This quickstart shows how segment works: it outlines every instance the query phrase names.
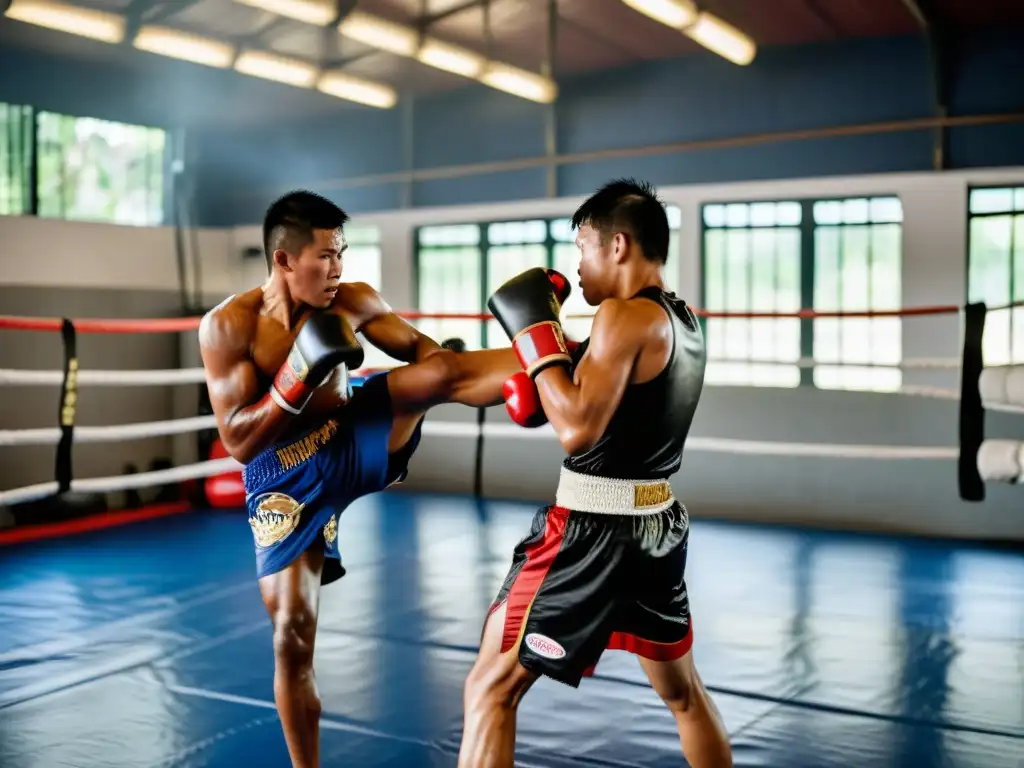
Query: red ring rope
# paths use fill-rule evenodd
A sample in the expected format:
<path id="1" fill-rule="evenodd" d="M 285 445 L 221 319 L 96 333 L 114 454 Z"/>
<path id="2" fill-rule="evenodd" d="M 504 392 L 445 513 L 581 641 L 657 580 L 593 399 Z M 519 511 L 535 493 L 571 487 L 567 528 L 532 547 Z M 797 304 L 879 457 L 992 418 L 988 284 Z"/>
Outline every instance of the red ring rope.
<path id="1" fill-rule="evenodd" d="M 695 308 L 697 316 L 708 318 L 764 319 L 812 319 L 835 318 L 843 319 L 860 318 L 928 316 L 960 313 L 963 308 L 957 305 L 937 305 L 896 310 L 864 311 L 818 311 L 806 309 L 790 312 L 741 312 L 713 311 Z M 101 334 L 182 332 L 198 330 L 201 317 L 132 319 L 73 319 L 76 332 Z M 60 332 L 63 321 L 59 318 L 40 318 L 0 315 L 0 330 L 50 331 Z M 474 320 L 481 321 L 493 319 L 493 315 L 468 313 L 437 313 L 409 311 L 396 313 L 407 320 Z M 1024 306 L 1023 300 L 1000 307 L 988 308 L 991 312 Z M 593 314 L 568 314 L 568 319 L 593 317 Z"/>

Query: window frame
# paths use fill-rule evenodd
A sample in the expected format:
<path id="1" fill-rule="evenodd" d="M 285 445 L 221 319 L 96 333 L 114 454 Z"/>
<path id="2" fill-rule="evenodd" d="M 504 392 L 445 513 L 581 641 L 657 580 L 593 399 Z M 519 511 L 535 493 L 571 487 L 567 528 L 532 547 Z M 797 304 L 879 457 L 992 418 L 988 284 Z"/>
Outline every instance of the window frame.
<path id="1" fill-rule="evenodd" d="M 10 117 L 12 113 L 16 113 L 21 124 L 19 132 L 20 146 L 14 148 L 14 135 L 7 130 L 0 138 L 4 145 L 7 163 L 0 171 L 9 187 L 9 197 L 15 186 L 20 186 L 20 210 L 12 210 L 2 215 L 13 216 L 33 216 L 37 214 L 37 186 L 38 146 L 36 124 L 37 111 L 34 106 L 20 103 L 2 102 L 0 105 L 6 110 L 5 127 L 11 124 Z M 21 162 L 15 164 L 14 159 L 17 155 Z"/>
<path id="2" fill-rule="evenodd" d="M 23 200 L 19 210 L 12 210 L 7 216 L 28 216 L 58 220 L 71 220 L 127 226 L 163 227 L 174 224 L 180 214 L 173 159 L 173 145 L 176 140 L 175 131 L 163 126 L 138 124 L 89 115 L 73 114 L 40 108 L 34 105 L 19 103 L 1 102 L 9 112 L 16 110 L 21 111 L 21 145 L 17 150 L 24 154 L 24 168 L 7 167 L 1 170 L 7 174 L 7 182 L 21 185 Z M 40 141 L 40 119 L 45 114 L 73 120 L 88 119 L 151 132 L 160 131 L 163 136 L 163 148 L 160 154 L 160 183 L 148 185 L 147 194 L 159 194 L 160 220 L 142 224 L 121 222 L 105 218 L 68 219 L 65 215 L 49 214 L 40 216 L 40 155 L 43 145 Z M 0 135 L 0 141 L 6 145 L 8 155 L 13 155 L 12 147 L 13 135 L 9 132 Z M 147 179 L 151 181 L 155 178 L 151 168 L 146 169 Z M 154 156 L 146 155 L 147 166 L 153 165 Z M 14 161 L 8 156 L 8 167 Z"/>
<path id="3" fill-rule="evenodd" d="M 900 203 L 902 212 L 902 199 L 899 193 L 878 191 L 860 194 L 838 194 L 822 196 L 782 195 L 767 197 L 754 196 L 741 199 L 714 199 L 702 200 L 697 204 L 700 229 L 699 249 L 700 285 L 698 293 L 700 306 L 706 306 L 707 292 L 707 261 L 706 234 L 709 229 L 730 229 L 726 227 L 708 227 L 703 210 L 708 206 L 718 205 L 792 202 L 801 205 L 800 236 L 800 292 L 802 309 L 814 309 L 814 300 L 816 271 L 815 267 L 816 253 L 815 235 L 818 225 L 814 218 L 814 207 L 816 203 L 839 202 L 854 199 L 896 198 Z M 814 360 L 814 318 L 800 318 L 800 355 L 802 359 Z M 807 387 L 818 388 L 814 381 L 814 365 L 800 367 L 800 376 L 797 388 Z M 903 248 L 901 239 L 900 264 L 901 275 L 903 270 Z M 707 329 L 706 318 L 701 318 L 701 327 L 706 335 Z M 901 232 L 904 223 L 901 216 Z"/>
<path id="4" fill-rule="evenodd" d="M 971 213 L 971 198 L 974 191 L 995 190 L 1013 190 L 1024 189 L 1024 177 L 1015 182 L 968 184 L 966 192 L 965 222 L 964 275 L 964 286 L 963 299 L 965 307 L 970 301 L 971 289 L 972 224 L 974 219 L 992 218 L 1002 216 L 1024 216 L 1024 209 L 999 212 Z M 1015 301 L 1014 297 L 1016 292 L 1014 261 L 1016 244 L 1013 240 L 1015 229 L 1011 224 L 1011 244 L 1009 270 L 1009 289 L 1010 305 Z M 1013 312 L 1024 312 L 1024 307 L 1011 310 L 1008 358 L 1011 366 L 1024 363 L 1024 359 L 1018 362 L 1014 362 Z"/>
<path id="5" fill-rule="evenodd" d="M 541 245 L 545 248 L 546 256 L 545 268 L 554 268 L 555 258 L 555 246 L 567 242 L 553 238 L 551 225 L 556 220 L 571 219 L 572 213 L 558 214 L 525 215 L 514 217 L 486 219 L 475 221 L 457 220 L 415 225 L 411 231 L 413 286 L 414 303 L 417 310 L 421 309 L 420 294 L 422 279 L 422 272 L 420 234 L 420 230 L 448 226 L 475 226 L 479 228 L 479 241 L 475 247 L 479 249 L 479 273 L 480 277 L 479 308 L 476 312 L 485 313 L 487 300 L 489 296 L 488 284 L 490 275 L 488 253 L 492 245 L 488 236 L 488 231 L 491 225 L 517 223 L 532 221 L 543 221 L 545 225 L 545 237 L 543 241 L 532 243 L 525 243 L 521 245 Z M 487 349 L 487 321 L 481 321 L 478 342 L 481 349 Z M 670 232 L 682 232 L 682 222 L 678 227 L 672 228 L 670 220 Z M 674 203 L 666 203 L 666 207 L 681 209 L 681 206 Z M 510 243 L 494 243 L 497 248 L 514 244 Z M 435 246 L 440 248 L 457 246 Z"/>

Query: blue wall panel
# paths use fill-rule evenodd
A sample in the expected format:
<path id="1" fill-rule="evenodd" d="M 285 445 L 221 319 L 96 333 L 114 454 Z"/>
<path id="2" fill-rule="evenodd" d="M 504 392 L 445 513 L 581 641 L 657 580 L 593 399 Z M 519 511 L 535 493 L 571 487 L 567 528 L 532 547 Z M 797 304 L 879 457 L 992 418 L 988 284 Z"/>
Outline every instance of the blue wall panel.
<path id="1" fill-rule="evenodd" d="M 562 167 L 559 172 L 559 192 L 566 195 L 585 195 L 612 178 L 630 176 L 642 178 L 660 186 L 672 184 L 729 182 L 792 177 L 805 177 L 926 170 L 930 167 L 932 146 L 930 132 L 913 132 L 798 141 L 667 155 L 614 159 Z"/>
<path id="2" fill-rule="evenodd" d="M 418 206 L 432 206 L 498 202 L 509 200 L 541 198 L 545 196 L 546 171 L 543 167 L 522 170 L 476 175 L 463 178 L 430 180 L 417 182 L 414 189 L 414 204 Z"/>
<path id="3" fill-rule="evenodd" d="M 353 189 L 344 188 L 344 182 L 352 177 L 399 171 L 404 165 L 401 149 L 401 114 L 397 111 L 366 110 L 357 112 L 347 111 L 335 117 L 288 122 L 250 132 L 203 131 L 194 142 L 199 178 L 197 212 L 205 226 L 220 226 L 258 222 L 271 199 L 289 189 L 308 186 L 338 202 L 352 212 L 396 208 L 400 206 L 399 188 L 395 185 L 378 185 Z"/>
<path id="4" fill-rule="evenodd" d="M 559 107 L 559 151 L 568 153 L 844 125 L 920 117 L 929 114 L 931 93 L 926 48 L 918 39 L 894 39 L 764 51 L 751 67 L 736 67 L 718 57 L 704 54 L 677 61 L 656 62 L 608 73 L 593 74 L 563 89 Z"/>
<path id="5" fill-rule="evenodd" d="M 474 84 L 458 91 L 440 95 L 430 99 L 417 100 L 414 112 L 415 138 L 414 158 L 417 168 L 426 168 L 539 156 L 544 154 L 544 107 Z"/>

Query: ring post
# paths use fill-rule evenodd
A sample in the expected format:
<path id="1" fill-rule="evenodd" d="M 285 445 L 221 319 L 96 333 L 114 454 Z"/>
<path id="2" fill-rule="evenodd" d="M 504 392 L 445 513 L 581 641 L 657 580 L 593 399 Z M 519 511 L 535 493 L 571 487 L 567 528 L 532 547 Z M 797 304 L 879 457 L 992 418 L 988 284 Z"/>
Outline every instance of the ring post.
<path id="1" fill-rule="evenodd" d="M 979 382 L 984 367 L 982 346 L 987 309 L 985 303 L 973 303 L 965 306 L 965 318 L 963 352 L 961 370 L 961 390 L 959 420 L 960 449 L 958 463 L 958 482 L 960 497 L 963 501 L 978 502 L 985 500 L 985 485 L 978 468 L 978 453 L 984 440 L 984 410 L 982 405 Z"/>
<path id="2" fill-rule="evenodd" d="M 70 491 L 73 474 L 72 462 L 74 425 L 77 407 L 78 366 L 76 336 L 76 329 L 73 320 L 63 318 L 61 328 L 64 363 L 58 415 L 60 431 L 60 438 L 57 446 L 55 460 L 55 478 L 58 485 L 58 495 Z"/>

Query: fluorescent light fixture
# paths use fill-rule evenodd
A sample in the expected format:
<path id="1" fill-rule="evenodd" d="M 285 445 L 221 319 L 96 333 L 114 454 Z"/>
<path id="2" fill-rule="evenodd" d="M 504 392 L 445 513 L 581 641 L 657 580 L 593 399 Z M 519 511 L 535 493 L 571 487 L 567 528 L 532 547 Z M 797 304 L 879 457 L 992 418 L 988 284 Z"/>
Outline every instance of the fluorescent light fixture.
<path id="1" fill-rule="evenodd" d="M 541 103 L 549 103 L 555 101 L 558 92 L 557 85 L 551 80 L 535 73 L 523 70 L 496 62 L 490 62 L 480 79 L 482 83 L 499 90 L 533 101 Z"/>
<path id="2" fill-rule="evenodd" d="M 312 87 L 317 78 L 318 70 L 313 64 L 260 51 L 244 51 L 235 62 L 235 70 L 239 73 L 300 87 Z"/>
<path id="3" fill-rule="evenodd" d="M 365 105 L 385 109 L 394 107 L 398 99 L 397 92 L 388 86 L 359 78 L 340 72 L 327 72 L 322 76 L 317 84 L 317 89 L 326 94 Z"/>
<path id="4" fill-rule="evenodd" d="M 667 26 L 680 30 L 698 20 L 698 11 L 694 2 L 690 0 L 621 0 L 628 6 L 640 13 Z"/>
<path id="5" fill-rule="evenodd" d="M 751 38 L 723 20 L 707 12 L 701 12 L 696 22 L 689 27 L 683 30 L 685 34 L 709 50 L 738 65 L 748 65 L 753 61 L 756 51 L 756 46 Z"/>
<path id="6" fill-rule="evenodd" d="M 477 80 L 487 85 L 523 98 L 540 102 L 552 102 L 558 93 L 554 82 L 536 74 L 497 62 L 490 62 L 479 53 L 430 37 L 421 37 L 418 30 L 359 11 L 352 11 L 337 27 L 342 36 L 397 55 L 414 58 L 424 64 L 451 73 Z"/>
<path id="7" fill-rule="evenodd" d="M 104 42 L 114 44 L 122 42 L 125 35 L 125 18 L 117 14 L 72 6 L 47 0 L 13 0 L 4 15 L 9 18 L 26 23 Z"/>
<path id="8" fill-rule="evenodd" d="M 152 53 L 217 68 L 230 68 L 234 59 L 235 50 L 230 44 L 159 26 L 143 26 L 132 43 L 135 48 Z"/>
<path id="9" fill-rule="evenodd" d="M 431 38 L 426 38 L 416 54 L 417 61 L 441 70 L 471 78 L 477 78 L 482 71 L 486 62 L 484 57 L 466 49 Z"/>
<path id="10" fill-rule="evenodd" d="M 235 0 L 235 2 L 316 26 L 326 27 L 335 19 L 337 14 L 336 3 L 332 0 Z"/>
<path id="11" fill-rule="evenodd" d="M 353 11 L 338 25 L 338 30 L 341 35 L 373 47 L 406 57 L 414 57 L 419 44 L 419 34 L 415 29 L 358 11 Z"/>

